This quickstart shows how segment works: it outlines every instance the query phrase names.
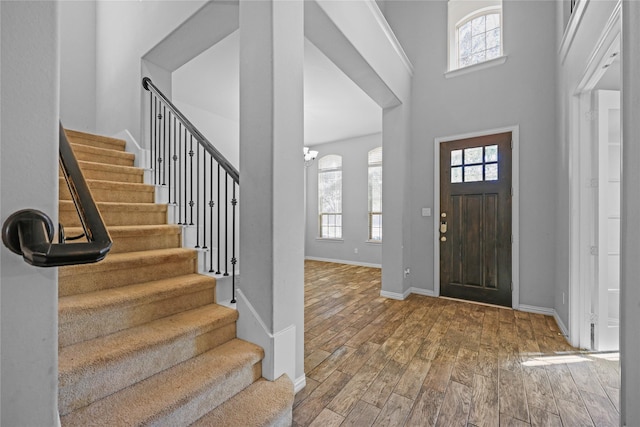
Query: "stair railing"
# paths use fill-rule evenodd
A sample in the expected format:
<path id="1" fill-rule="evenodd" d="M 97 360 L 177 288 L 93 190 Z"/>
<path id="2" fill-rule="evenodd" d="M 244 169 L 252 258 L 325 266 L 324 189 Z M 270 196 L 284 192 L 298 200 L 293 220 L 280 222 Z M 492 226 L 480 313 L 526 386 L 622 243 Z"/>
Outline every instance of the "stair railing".
<path id="1" fill-rule="evenodd" d="M 27 263 L 40 267 L 50 267 L 81 264 L 97 262 L 105 258 L 111 247 L 112 241 L 87 185 L 63 128 L 60 123 L 59 138 L 59 145 L 60 165 L 84 231 L 82 235 L 66 239 L 62 225 L 59 226 L 58 243 L 53 243 L 55 229 L 52 220 L 43 212 L 33 209 L 26 209 L 18 211 L 9 216 L 2 226 L 2 239 L 5 246 L 15 253 L 22 256 Z M 67 244 L 65 240 L 74 240 L 86 236 L 86 242 Z"/>
<path id="2" fill-rule="evenodd" d="M 239 172 L 213 145 L 152 82 L 150 78 L 146 77 L 142 81 L 143 88 L 149 92 L 149 139 L 150 165 L 153 184 L 166 187 L 168 194 L 168 204 L 175 207 L 175 219 L 177 224 L 187 226 L 195 226 L 196 234 L 195 248 L 205 251 L 205 266 L 208 262 L 209 273 L 231 275 L 232 287 L 232 303 L 235 303 L 235 284 L 237 264 L 236 252 L 237 196 L 239 189 Z"/>

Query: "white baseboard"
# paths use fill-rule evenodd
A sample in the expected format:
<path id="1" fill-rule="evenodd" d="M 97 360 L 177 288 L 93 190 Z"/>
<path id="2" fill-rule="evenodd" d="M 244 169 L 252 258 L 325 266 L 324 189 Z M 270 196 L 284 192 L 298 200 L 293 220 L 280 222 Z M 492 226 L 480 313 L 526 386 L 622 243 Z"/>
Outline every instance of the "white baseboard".
<path id="1" fill-rule="evenodd" d="M 526 305 L 521 304 L 517 309 L 521 311 L 552 316 L 553 316 L 560 329 L 562 334 L 566 337 L 569 337 L 568 330 L 558 314 L 555 309 L 545 307 L 541 307 Z"/>
<path id="2" fill-rule="evenodd" d="M 408 289 L 408 290 L 401 294 L 402 293 L 391 292 L 382 290 L 380 293 L 380 296 L 393 299 L 399 300 L 403 300 L 407 298 L 410 294 L 414 294 L 426 296 L 435 297 L 435 294 L 433 290 L 429 290 L 418 288 L 412 287 Z"/>
<path id="3" fill-rule="evenodd" d="M 272 382 L 283 374 L 287 374 L 291 378 L 295 378 L 296 356 L 296 325 L 291 325 L 275 333 L 271 333 L 252 305 L 240 289 L 236 289 L 236 306 L 240 315 L 237 322 L 237 337 L 262 346 L 265 355 L 262 364 L 262 375 Z"/>
<path id="4" fill-rule="evenodd" d="M 351 265 L 368 267 L 375 268 L 382 268 L 381 264 L 370 263 L 354 261 L 346 260 L 333 259 L 317 257 L 305 256 L 305 260 L 317 261 L 334 263 Z"/>
<path id="5" fill-rule="evenodd" d="M 298 393 L 300 391 L 305 388 L 306 384 L 306 375 L 303 374 L 303 375 L 297 378 L 294 382 L 294 394 Z"/>

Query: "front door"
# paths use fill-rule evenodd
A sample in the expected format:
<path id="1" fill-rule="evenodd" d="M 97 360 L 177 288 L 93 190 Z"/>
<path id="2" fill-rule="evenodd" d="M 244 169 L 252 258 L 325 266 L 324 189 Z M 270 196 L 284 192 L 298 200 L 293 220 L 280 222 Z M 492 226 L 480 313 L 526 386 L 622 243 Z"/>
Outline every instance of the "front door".
<path id="1" fill-rule="evenodd" d="M 440 241 L 440 295 L 511 307 L 512 303 L 512 187 L 511 179 L 512 169 L 512 135 L 508 132 L 499 134 L 440 143 L 440 217 L 438 234 Z"/>

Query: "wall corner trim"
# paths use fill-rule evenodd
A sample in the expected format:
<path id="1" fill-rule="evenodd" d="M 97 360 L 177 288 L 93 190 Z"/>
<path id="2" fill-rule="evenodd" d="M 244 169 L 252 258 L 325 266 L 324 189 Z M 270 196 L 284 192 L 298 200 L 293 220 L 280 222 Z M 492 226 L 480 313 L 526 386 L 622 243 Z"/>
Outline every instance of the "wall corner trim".
<path id="1" fill-rule="evenodd" d="M 294 394 L 298 393 L 300 391 L 306 387 L 306 375 L 304 374 L 294 380 Z"/>

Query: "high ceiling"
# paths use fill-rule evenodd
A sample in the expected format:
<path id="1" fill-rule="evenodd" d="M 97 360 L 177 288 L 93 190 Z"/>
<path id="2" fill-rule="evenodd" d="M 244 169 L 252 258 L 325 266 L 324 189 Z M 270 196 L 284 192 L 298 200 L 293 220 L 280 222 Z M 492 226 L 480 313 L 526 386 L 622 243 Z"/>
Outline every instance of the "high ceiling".
<path id="1" fill-rule="evenodd" d="M 317 48 L 306 39 L 305 44 L 304 84 L 304 133 L 305 145 L 312 145 L 381 132 L 382 128 L 382 109 L 347 77 Z M 237 121 L 239 114 L 239 38 L 237 30 L 229 36 L 174 72 L 174 77 L 181 76 L 181 97 L 180 101 L 229 119 Z"/>

